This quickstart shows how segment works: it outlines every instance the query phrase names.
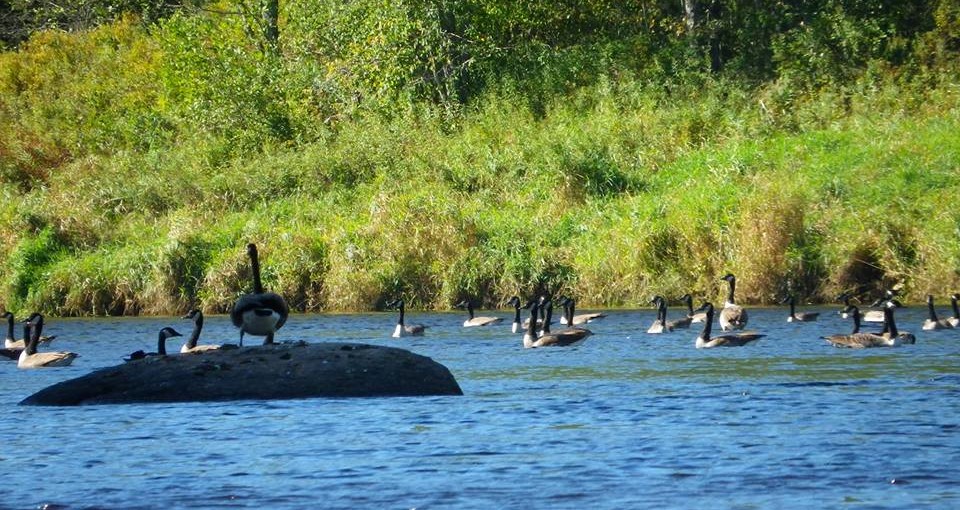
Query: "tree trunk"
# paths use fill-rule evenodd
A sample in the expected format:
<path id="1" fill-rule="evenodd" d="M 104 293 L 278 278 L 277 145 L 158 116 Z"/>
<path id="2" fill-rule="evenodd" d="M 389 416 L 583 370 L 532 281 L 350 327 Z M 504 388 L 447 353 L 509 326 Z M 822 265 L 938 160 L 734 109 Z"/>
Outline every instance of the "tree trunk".
<path id="1" fill-rule="evenodd" d="M 279 30 L 278 26 L 279 6 L 279 0 L 263 0 L 262 8 L 263 26 L 264 38 L 268 47 L 275 50 L 278 46 Z"/>
<path id="2" fill-rule="evenodd" d="M 688 37 L 695 38 L 696 33 L 699 23 L 698 10 L 699 8 L 697 0 L 683 0 L 684 10 L 684 18 Z"/>

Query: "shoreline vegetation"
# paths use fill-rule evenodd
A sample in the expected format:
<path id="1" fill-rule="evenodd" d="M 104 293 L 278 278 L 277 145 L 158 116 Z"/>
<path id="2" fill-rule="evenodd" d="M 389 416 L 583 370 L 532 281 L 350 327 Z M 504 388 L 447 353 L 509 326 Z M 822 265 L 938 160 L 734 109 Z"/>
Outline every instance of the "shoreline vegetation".
<path id="1" fill-rule="evenodd" d="M 282 295 L 296 311 L 366 311 L 402 296 L 409 308 L 446 309 L 468 296 L 481 308 L 499 308 L 510 295 L 540 292 L 575 295 L 581 308 L 644 306 L 654 294 L 715 299 L 726 289 L 719 277 L 730 271 L 738 276 L 737 300 L 746 304 L 774 304 L 789 290 L 806 302 L 831 302 L 843 290 L 872 294 L 900 283 L 904 300 L 920 302 L 927 293 L 945 297 L 960 289 L 960 9 L 953 1 L 881 3 L 866 12 L 854 1 L 785 2 L 788 12 L 757 12 L 752 1 L 685 2 L 715 15 L 711 22 L 648 2 L 583 2 L 574 7 L 496 2 L 299 2 L 281 3 L 276 38 L 242 15 L 217 14 L 252 3 L 222 2 L 164 12 L 128 11 L 75 28 L 37 27 L 26 38 L 7 34 L 0 64 L 0 296 L 5 309 L 61 315 L 176 314 L 195 306 L 209 313 L 226 313 L 250 281 L 244 246 L 253 241 L 261 247 L 264 287 Z"/>

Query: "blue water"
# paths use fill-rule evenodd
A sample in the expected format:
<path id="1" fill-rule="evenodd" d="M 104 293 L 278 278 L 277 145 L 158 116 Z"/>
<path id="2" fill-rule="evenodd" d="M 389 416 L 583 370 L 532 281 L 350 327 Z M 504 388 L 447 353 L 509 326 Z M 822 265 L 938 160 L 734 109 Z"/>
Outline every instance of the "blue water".
<path id="1" fill-rule="evenodd" d="M 326 399 L 63 408 L 16 406 L 21 399 L 50 384 L 117 363 L 123 355 L 137 349 L 154 350 L 158 329 L 169 324 L 187 334 L 193 324 L 177 318 L 48 319 L 45 333 L 59 335 L 52 347 L 82 354 L 71 368 L 19 371 L 13 362 L 0 362 L 0 428 L 6 432 L 0 455 L 6 490 L 0 494 L 0 508 L 36 508 L 46 504 L 72 508 L 556 508 L 714 507 L 719 508 L 960 508 L 960 331 L 921 332 L 922 307 L 898 310 L 899 328 L 918 334 L 917 345 L 856 351 L 829 347 L 818 335 L 849 330 L 849 323 L 830 313 L 814 324 L 787 324 L 780 309 L 751 309 L 751 328 L 768 334 L 758 343 L 743 348 L 694 350 L 695 330 L 646 336 L 653 310 L 612 312 L 606 320 L 589 325 L 596 334 L 579 347 L 525 350 L 508 325 L 463 329 L 461 314 L 408 312 L 408 321 L 428 324 L 427 337 L 391 340 L 394 314 L 310 315 L 292 317 L 277 339 L 352 341 L 405 347 L 449 366 L 466 394 L 461 397 Z M 237 341 L 237 334 L 226 317 L 207 317 L 204 342 Z"/>

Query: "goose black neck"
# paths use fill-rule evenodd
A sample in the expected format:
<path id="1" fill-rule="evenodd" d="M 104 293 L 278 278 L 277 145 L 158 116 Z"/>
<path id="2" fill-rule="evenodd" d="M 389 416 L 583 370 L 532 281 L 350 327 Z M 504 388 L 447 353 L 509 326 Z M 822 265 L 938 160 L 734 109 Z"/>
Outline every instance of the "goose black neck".
<path id="1" fill-rule="evenodd" d="M 474 318 L 474 309 L 472 305 L 469 301 L 466 302 L 466 306 L 469 316 L 469 318 L 472 319 Z"/>
<path id="2" fill-rule="evenodd" d="M 657 320 L 661 321 L 662 325 L 666 323 L 666 305 L 664 299 L 657 300 Z"/>
<path id="3" fill-rule="evenodd" d="M 166 341 L 166 336 L 164 331 L 160 331 L 158 341 L 157 353 L 164 356 L 167 354 L 165 345 Z"/>
<path id="4" fill-rule="evenodd" d="M 37 346 L 39 339 L 39 335 L 32 335 L 32 325 L 27 321 L 24 325 L 24 335 L 25 351 L 27 355 L 31 355 L 37 353 Z"/>
<path id="5" fill-rule="evenodd" d="M 898 331 L 895 323 L 894 316 L 894 311 L 892 306 L 885 306 L 884 311 L 885 328 L 890 338 L 896 338 L 898 335 Z"/>
<path id="6" fill-rule="evenodd" d="M 521 314 L 520 312 L 521 308 L 518 300 L 515 305 L 515 317 L 514 322 L 518 324 L 521 320 Z"/>
<path id="7" fill-rule="evenodd" d="M 573 319 L 575 311 L 575 301 L 571 298 L 568 302 L 569 306 L 567 310 L 567 317 L 568 325 L 571 326 L 573 325 Z"/>
<path id="8" fill-rule="evenodd" d="M 550 332 L 550 325 L 552 318 L 553 306 L 551 302 L 548 302 L 546 306 L 545 318 L 543 320 L 543 324 L 542 331 L 544 335 L 549 334 Z"/>
<path id="9" fill-rule="evenodd" d="M 405 309 L 404 304 L 401 302 L 398 307 L 399 309 L 399 317 L 398 324 L 402 326 L 404 325 L 404 321 Z"/>
<path id="10" fill-rule="evenodd" d="M 530 337 L 536 339 L 537 337 L 537 320 L 539 305 L 536 303 L 532 303 L 530 311 L 530 319 L 527 332 Z"/>
<path id="11" fill-rule="evenodd" d="M 951 296 L 951 304 L 953 312 L 953 316 L 956 317 L 960 317 L 960 307 L 958 307 L 958 299 L 956 295 L 952 295 L 954 296 Z"/>
<path id="12" fill-rule="evenodd" d="M 853 321 L 853 329 L 851 334 L 856 334 L 860 332 L 861 322 L 861 317 L 859 309 L 854 308 L 851 313 Z"/>
<path id="13" fill-rule="evenodd" d="M 203 325 L 203 316 L 198 313 L 194 320 L 195 325 L 191 334 L 187 342 L 187 347 L 191 349 L 195 347 L 198 343 L 201 332 Z"/>
<path id="14" fill-rule="evenodd" d="M 795 314 L 795 301 L 793 297 L 794 296 L 788 296 L 787 300 L 789 307 L 789 313 L 792 318 Z"/>
<path id="15" fill-rule="evenodd" d="M 734 299 L 736 282 L 735 278 L 730 278 L 728 281 L 728 291 L 727 302 L 731 304 L 735 304 L 735 297 Z"/>
<path id="16" fill-rule="evenodd" d="M 934 306 L 934 301 L 932 296 L 928 296 L 927 301 L 929 317 L 930 321 L 936 322 L 938 319 Z"/>
<path id="17" fill-rule="evenodd" d="M 711 337 L 712 331 L 712 326 L 714 315 L 714 307 L 711 305 L 709 303 L 705 310 L 705 315 L 704 326 L 700 336 L 706 341 L 709 341 Z"/>
<path id="18" fill-rule="evenodd" d="M 688 295 L 683 298 L 683 300 L 686 305 L 688 309 L 688 316 L 692 316 L 694 312 L 693 310 L 692 303 L 692 298 Z"/>
<path id="19" fill-rule="evenodd" d="M 251 244 L 248 249 L 251 265 L 253 280 L 253 293 L 258 294 L 263 294 L 263 289 L 261 279 L 258 253 L 256 247 Z"/>
<path id="20" fill-rule="evenodd" d="M 43 315 L 37 315 L 34 322 L 32 324 L 31 335 L 30 339 L 36 344 L 38 344 L 41 337 L 42 331 L 44 324 Z"/>
<path id="21" fill-rule="evenodd" d="M 12 314 L 7 316 L 8 326 L 7 338 L 12 339 L 10 340 L 14 339 L 14 318 Z"/>

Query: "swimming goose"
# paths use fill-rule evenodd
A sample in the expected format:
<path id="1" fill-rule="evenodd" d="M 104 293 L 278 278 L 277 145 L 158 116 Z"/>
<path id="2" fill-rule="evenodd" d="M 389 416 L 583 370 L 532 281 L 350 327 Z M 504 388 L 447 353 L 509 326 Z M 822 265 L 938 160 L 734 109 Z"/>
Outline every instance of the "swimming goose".
<path id="1" fill-rule="evenodd" d="M 469 327 L 486 326 L 502 322 L 502 318 L 496 317 L 474 317 L 474 309 L 471 302 L 466 299 L 454 305 L 458 308 L 466 308 L 470 318 L 463 323 L 463 327 Z"/>
<path id="2" fill-rule="evenodd" d="M 521 319 L 520 314 L 521 304 L 519 296 L 512 296 L 507 303 L 513 306 L 515 310 L 515 315 L 514 320 L 512 324 L 512 333 L 516 333 L 520 331 L 521 327 Z"/>
<path id="3" fill-rule="evenodd" d="M 900 307 L 899 301 L 893 300 L 897 293 L 887 288 L 884 292 L 883 297 L 877 299 L 869 306 L 872 308 L 881 308 L 876 310 L 870 310 L 866 312 L 862 312 L 862 322 L 885 322 L 885 314 L 883 308 L 885 303 L 892 300 Z"/>
<path id="4" fill-rule="evenodd" d="M 25 347 L 24 341 L 15 339 L 14 334 L 14 316 L 10 311 L 5 311 L 2 317 L 8 320 L 8 328 L 4 347 L 7 349 L 21 349 Z"/>
<path id="5" fill-rule="evenodd" d="M 848 305 L 839 313 L 843 316 L 847 316 L 853 319 L 853 327 L 850 334 L 835 334 L 821 337 L 835 347 L 864 348 L 875 343 L 885 343 L 886 339 L 883 338 L 882 333 L 861 332 L 861 314 L 858 307 L 854 305 Z"/>
<path id="6" fill-rule="evenodd" d="M 544 331 L 541 336 L 537 337 L 536 321 L 529 321 L 527 329 L 523 337 L 523 344 L 524 348 L 548 347 L 552 346 L 559 347 L 576 345 L 584 340 L 593 333 L 584 328 L 573 327 L 561 330 L 554 333 L 549 330 L 549 321 L 545 316 L 544 323 Z M 531 317 L 536 317 L 540 305 L 536 303 L 531 304 Z M 551 313 L 548 307 L 547 314 Z"/>
<path id="7" fill-rule="evenodd" d="M 246 246 L 251 265 L 253 278 L 253 292 L 240 297 L 235 304 L 231 312 L 231 319 L 234 325 L 241 330 L 240 345 L 242 346 L 244 333 L 256 336 L 265 336 L 264 345 L 274 344 L 274 333 L 283 326 L 288 317 L 289 309 L 283 297 L 271 292 L 265 292 L 261 284 L 260 268 L 257 249 L 255 244 L 251 243 Z"/>
<path id="8" fill-rule="evenodd" d="M 426 326 L 421 324 L 407 325 L 404 324 L 405 312 L 404 300 L 399 299 L 385 305 L 387 309 L 395 308 L 399 310 L 399 318 L 396 327 L 392 336 L 394 338 L 398 338 L 406 336 L 423 336 Z"/>
<path id="9" fill-rule="evenodd" d="M 37 346 L 40 340 L 44 321 L 42 315 L 34 312 L 26 322 L 31 331 L 29 335 L 29 341 L 24 349 L 21 353 L 18 359 L 18 367 L 23 369 L 34 368 L 69 366 L 78 355 L 72 352 L 37 352 Z"/>
<path id="10" fill-rule="evenodd" d="M 960 309 L 958 309 L 958 300 L 960 300 L 960 294 L 953 294 L 951 297 L 951 305 L 953 312 L 953 316 L 947 319 L 950 324 L 955 328 L 960 327 Z"/>
<path id="11" fill-rule="evenodd" d="M 950 329 L 955 328 L 948 319 L 938 319 L 934 306 L 934 296 L 928 294 L 927 299 L 928 312 L 929 316 L 922 324 L 922 330 L 933 330 Z"/>
<path id="12" fill-rule="evenodd" d="M 198 341 L 203 327 L 204 318 L 202 312 L 198 309 L 192 309 L 189 313 L 182 317 L 182 319 L 189 319 L 194 321 L 194 327 L 192 332 L 186 343 L 181 346 L 180 353 L 200 353 L 208 351 L 221 349 L 221 345 L 212 344 L 198 345 Z"/>
<path id="13" fill-rule="evenodd" d="M 692 305 L 693 301 L 693 297 L 689 294 L 685 294 L 678 299 L 685 304 L 688 310 L 687 318 L 689 318 L 691 323 L 700 323 L 704 321 L 706 317 L 705 313 L 699 312 L 695 312 Z"/>
<path id="14" fill-rule="evenodd" d="M 659 334 L 672 331 L 672 327 L 666 322 L 666 305 L 664 300 L 661 296 L 656 295 L 649 301 L 656 307 L 657 313 L 656 318 L 646 332 L 649 334 Z"/>
<path id="15" fill-rule="evenodd" d="M 789 314 L 786 320 L 788 322 L 809 322 L 816 321 L 819 316 L 819 312 L 804 312 L 796 313 L 795 308 L 795 299 L 792 294 L 787 296 L 781 302 L 781 304 L 789 304 Z"/>
<path id="16" fill-rule="evenodd" d="M 14 345 L 23 345 L 24 347 L 17 347 L 0 349 L 0 356 L 2 356 L 12 360 L 18 360 L 26 345 L 28 344 L 31 336 L 31 326 L 29 322 L 25 320 L 23 323 L 23 339 L 16 342 Z M 13 336 L 13 332 L 8 332 L 8 336 Z"/>
<path id="17" fill-rule="evenodd" d="M 714 307 L 711 302 L 706 302 L 696 311 L 701 311 L 705 313 L 706 317 L 703 323 L 703 329 L 694 342 L 697 349 L 703 348 L 726 347 L 737 347 L 746 345 L 767 335 L 749 332 L 735 333 L 717 336 L 711 338 L 712 324 L 715 312 Z"/>
<path id="18" fill-rule="evenodd" d="M 911 333 L 898 333 L 893 316 L 893 312 L 896 307 L 893 303 L 888 302 L 883 311 L 888 320 L 885 323 L 885 330 L 882 334 L 859 332 L 861 315 L 857 306 L 851 306 L 846 309 L 847 313 L 854 319 L 854 328 L 852 333 L 848 335 L 831 335 L 823 337 L 827 342 L 836 347 L 855 348 L 890 347 L 905 344 L 914 344 L 916 339 Z"/>
<path id="19" fill-rule="evenodd" d="M 561 303 L 566 310 L 569 306 L 569 312 L 567 313 L 561 318 L 560 323 L 571 325 L 582 324 L 592 322 L 606 317 L 607 314 L 600 312 L 574 315 L 575 305 L 575 300 L 569 297 L 565 298 L 562 297 Z"/>
<path id="20" fill-rule="evenodd" d="M 163 356 L 167 356 L 166 347 L 166 340 L 171 337 L 182 336 L 179 332 L 170 327 L 164 327 L 159 331 L 157 352 L 145 353 L 144 351 L 140 350 L 134 352 L 124 359 L 127 362 L 143 359 L 151 357 Z"/>
<path id="21" fill-rule="evenodd" d="M 748 319 L 747 311 L 737 304 L 736 305 L 734 296 L 736 283 L 736 278 L 732 273 L 728 273 L 720 279 L 728 281 L 728 295 L 723 307 L 720 312 L 719 321 L 722 331 L 741 330 L 746 326 Z"/>

